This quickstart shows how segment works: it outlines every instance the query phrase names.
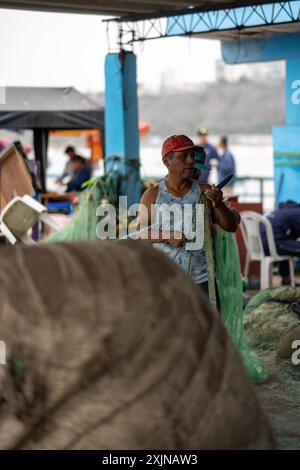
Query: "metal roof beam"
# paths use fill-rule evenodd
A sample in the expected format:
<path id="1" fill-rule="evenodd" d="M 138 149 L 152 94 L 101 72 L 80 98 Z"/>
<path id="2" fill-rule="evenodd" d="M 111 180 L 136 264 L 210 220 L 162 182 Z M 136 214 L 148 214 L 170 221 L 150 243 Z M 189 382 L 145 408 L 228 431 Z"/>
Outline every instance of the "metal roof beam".
<path id="1" fill-rule="evenodd" d="M 225 10 L 202 12 L 195 13 L 193 9 L 186 15 L 177 14 L 163 20 L 161 18 L 137 21 L 123 21 L 120 23 L 120 29 L 123 40 L 123 45 L 138 41 L 142 41 L 165 37 L 203 35 L 207 37 L 220 34 L 228 34 L 228 39 L 230 39 L 230 33 L 236 31 L 240 39 L 243 33 L 250 35 L 251 30 L 256 32 L 260 29 L 266 32 L 269 27 L 269 31 L 275 32 L 276 28 L 287 25 L 295 31 L 299 27 L 300 31 L 300 0 L 288 0 L 290 1 L 272 2 L 262 5 L 255 5 L 244 7 L 233 8 Z M 126 43 L 127 36 L 129 38 Z"/>

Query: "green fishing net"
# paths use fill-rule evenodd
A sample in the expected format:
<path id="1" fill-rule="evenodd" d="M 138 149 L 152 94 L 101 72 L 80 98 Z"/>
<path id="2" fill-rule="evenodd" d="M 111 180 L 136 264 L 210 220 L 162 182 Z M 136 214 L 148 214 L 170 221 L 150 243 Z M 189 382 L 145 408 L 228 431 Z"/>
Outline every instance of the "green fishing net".
<path id="1" fill-rule="evenodd" d="M 58 242 L 91 239 L 97 239 L 97 225 L 104 216 L 97 215 L 97 209 L 101 206 L 113 205 L 117 216 L 116 233 L 117 238 L 122 227 L 123 233 L 133 219 L 127 215 L 127 211 L 122 212 L 120 219 L 118 212 L 119 206 L 118 201 L 121 185 L 130 179 L 139 166 L 139 162 L 133 159 L 126 161 L 125 172 L 120 172 L 119 169 L 121 158 L 117 156 L 113 156 L 105 159 L 106 167 L 106 174 L 101 177 L 91 179 L 81 186 L 85 189 L 80 193 L 78 205 L 68 225 L 50 236 L 44 241 L 49 242 Z M 107 164 L 110 167 L 108 171 Z"/>
<path id="2" fill-rule="evenodd" d="M 244 337 L 243 318 L 242 293 L 242 282 L 239 255 L 235 235 L 224 231 L 218 227 L 215 243 L 216 277 L 218 286 L 222 318 L 231 337 L 233 342 L 243 358 L 246 369 L 252 380 L 256 383 L 260 383 L 266 378 L 268 374 L 262 360 L 258 357 L 256 353 L 250 349 Z"/>
<path id="3" fill-rule="evenodd" d="M 90 239 L 97 239 L 96 227 L 101 218 L 102 217 L 97 216 L 97 208 L 102 204 L 104 205 L 109 203 L 117 207 L 118 195 L 118 177 L 117 173 L 113 172 L 100 178 L 95 178 L 85 183 L 85 189 L 80 193 L 78 206 L 73 215 L 68 225 L 50 236 L 45 240 L 48 242 L 55 242 L 70 241 Z"/>
<path id="4" fill-rule="evenodd" d="M 253 297 L 246 307 L 245 312 L 244 326 L 246 335 L 250 345 L 258 350 L 276 351 L 281 339 L 300 324 L 300 288 L 284 286 L 284 287 L 271 288 L 263 290 Z"/>

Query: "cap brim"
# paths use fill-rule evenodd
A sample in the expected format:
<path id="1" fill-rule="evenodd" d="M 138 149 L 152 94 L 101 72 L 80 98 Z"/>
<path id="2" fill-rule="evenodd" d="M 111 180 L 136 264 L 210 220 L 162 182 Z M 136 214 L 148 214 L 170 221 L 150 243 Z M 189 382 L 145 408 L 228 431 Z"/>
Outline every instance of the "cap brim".
<path id="1" fill-rule="evenodd" d="M 205 152 L 204 147 L 200 145 L 188 145 L 190 146 L 185 146 L 171 150 L 169 151 L 176 152 L 180 152 L 188 150 L 194 150 L 195 152 L 199 151 L 198 152 L 204 153 L 204 155 L 206 155 Z M 163 154 L 162 153 L 162 157 L 166 156 L 168 152 Z"/>
<path id="2" fill-rule="evenodd" d="M 192 149 L 196 151 L 203 152 L 205 152 L 204 148 L 202 147 L 204 146 L 195 145 L 191 145 L 189 146 L 185 146 L 180 148 L 176 148 L 176 150 L 173 150 L 177 152 L 188 150 L 192 150 Z"/>
<path id="3" fill-rule="evenodd" d="M 194 164 L 194 168 L 202 170 L 203 169 L 205 169 L 209 171 L 212 169 L 203 163 L 198 161 L 197 160 Z"/>

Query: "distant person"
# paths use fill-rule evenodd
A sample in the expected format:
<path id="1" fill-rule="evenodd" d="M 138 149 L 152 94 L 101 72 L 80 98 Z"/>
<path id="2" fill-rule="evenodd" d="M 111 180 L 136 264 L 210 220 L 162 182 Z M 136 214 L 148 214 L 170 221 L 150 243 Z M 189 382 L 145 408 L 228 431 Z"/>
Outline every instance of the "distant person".
<path id="1" fill-rule="evenodd" d="M 211 166 L 211 163 L 210 163 L 212 159 L 218 160 L 218 154 L 217 150 L 212 144 L 208 142 L 208 131 L 204 128 L 200 128 L 198 132 L 198 138 L 199 144 L 204 148 L 206 155 L 205 165 Z M 209 170 L 202 170 L 198 182 L 201 183 L 207 183 L 208 181 L 209 174 Z"/>
<path id="2" fill-rule="evenodd" d="M 224 136 L 220 139 L 218 146 L 220 150 L 219 158 L 217 166 L 218 180 L 218 184 L 225 178 L 231 174 L 235 175 L 236 174 L 234 157 L 232 153 L 228 147 L 228 138 Z M 226 194 L 232 193 L 234 181 L 234 177 L 226 187 Z"/>
<path id="3" fill-rule="evenodd" d="M 61 183 L 62 184 L 64 179 L 67 177 L 72 178 L 73 176 L 73 168 L 72 161 L 75 157 L 79 157 L 82 158 L 86 166 L 89 166 L 89 162 L 84 158 L 76 153 L 76 149 L 72 146 L 67 146 L 64 152 L 68 157 L 69 158 L 65 165 L 65 167 L 63 173 L 59 179 L 58 178 L 57 183 Z"/>
<path id="4" fill-rule="evenodd" d="M 271 223 L 273 231 L 276 248 L 279 255 L 293 256 L 294 257 L 300 258 L 300 205 L 293 201 L 281 202 L 278 208 L 266 217 Z M 281 285 L 290 285 L 291 282 L 288 261 L 283 261 L 279 263 L 279 273 L 281 277 Z M 264 226 L 261 226 L 261 233 L 265 254 L 269 256 L 269 249 Z"/>
<path id="5" fill-rule="evenodd" d="M 87 165 L 84 158 L 80 156 L 76 156 L 71 159 L 71 170 L 73 175 L 69 182 L 68 181 L 66 192 L 73 192 L 83 191 L 82 184 L 90 179 L 91 175 L 91 171 L 89 165 Z"/>

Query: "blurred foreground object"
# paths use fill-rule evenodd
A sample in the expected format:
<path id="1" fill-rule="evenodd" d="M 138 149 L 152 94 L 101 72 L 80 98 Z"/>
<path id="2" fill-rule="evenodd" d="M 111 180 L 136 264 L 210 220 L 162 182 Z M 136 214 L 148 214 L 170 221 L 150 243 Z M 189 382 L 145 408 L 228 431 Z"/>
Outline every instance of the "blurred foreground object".
<path id="1" fill-rule="evenodd" d="M 92 241 L 2 248 L 0 272 L 2 282 L 0 310 L 1 338 L 7 346 L 7 366 L 1 368 L 0 383 L 0 448 L 7 449 L 211 449 L 272 448 L 274 444 L 268 421 L 259 403 L 254 386 L 247 376 L 240 358 L 233 346 L 218 313 L 210 308 L 208 302 L 185 273 L 166 256 L 141 242 L 121 241 Z"/>

